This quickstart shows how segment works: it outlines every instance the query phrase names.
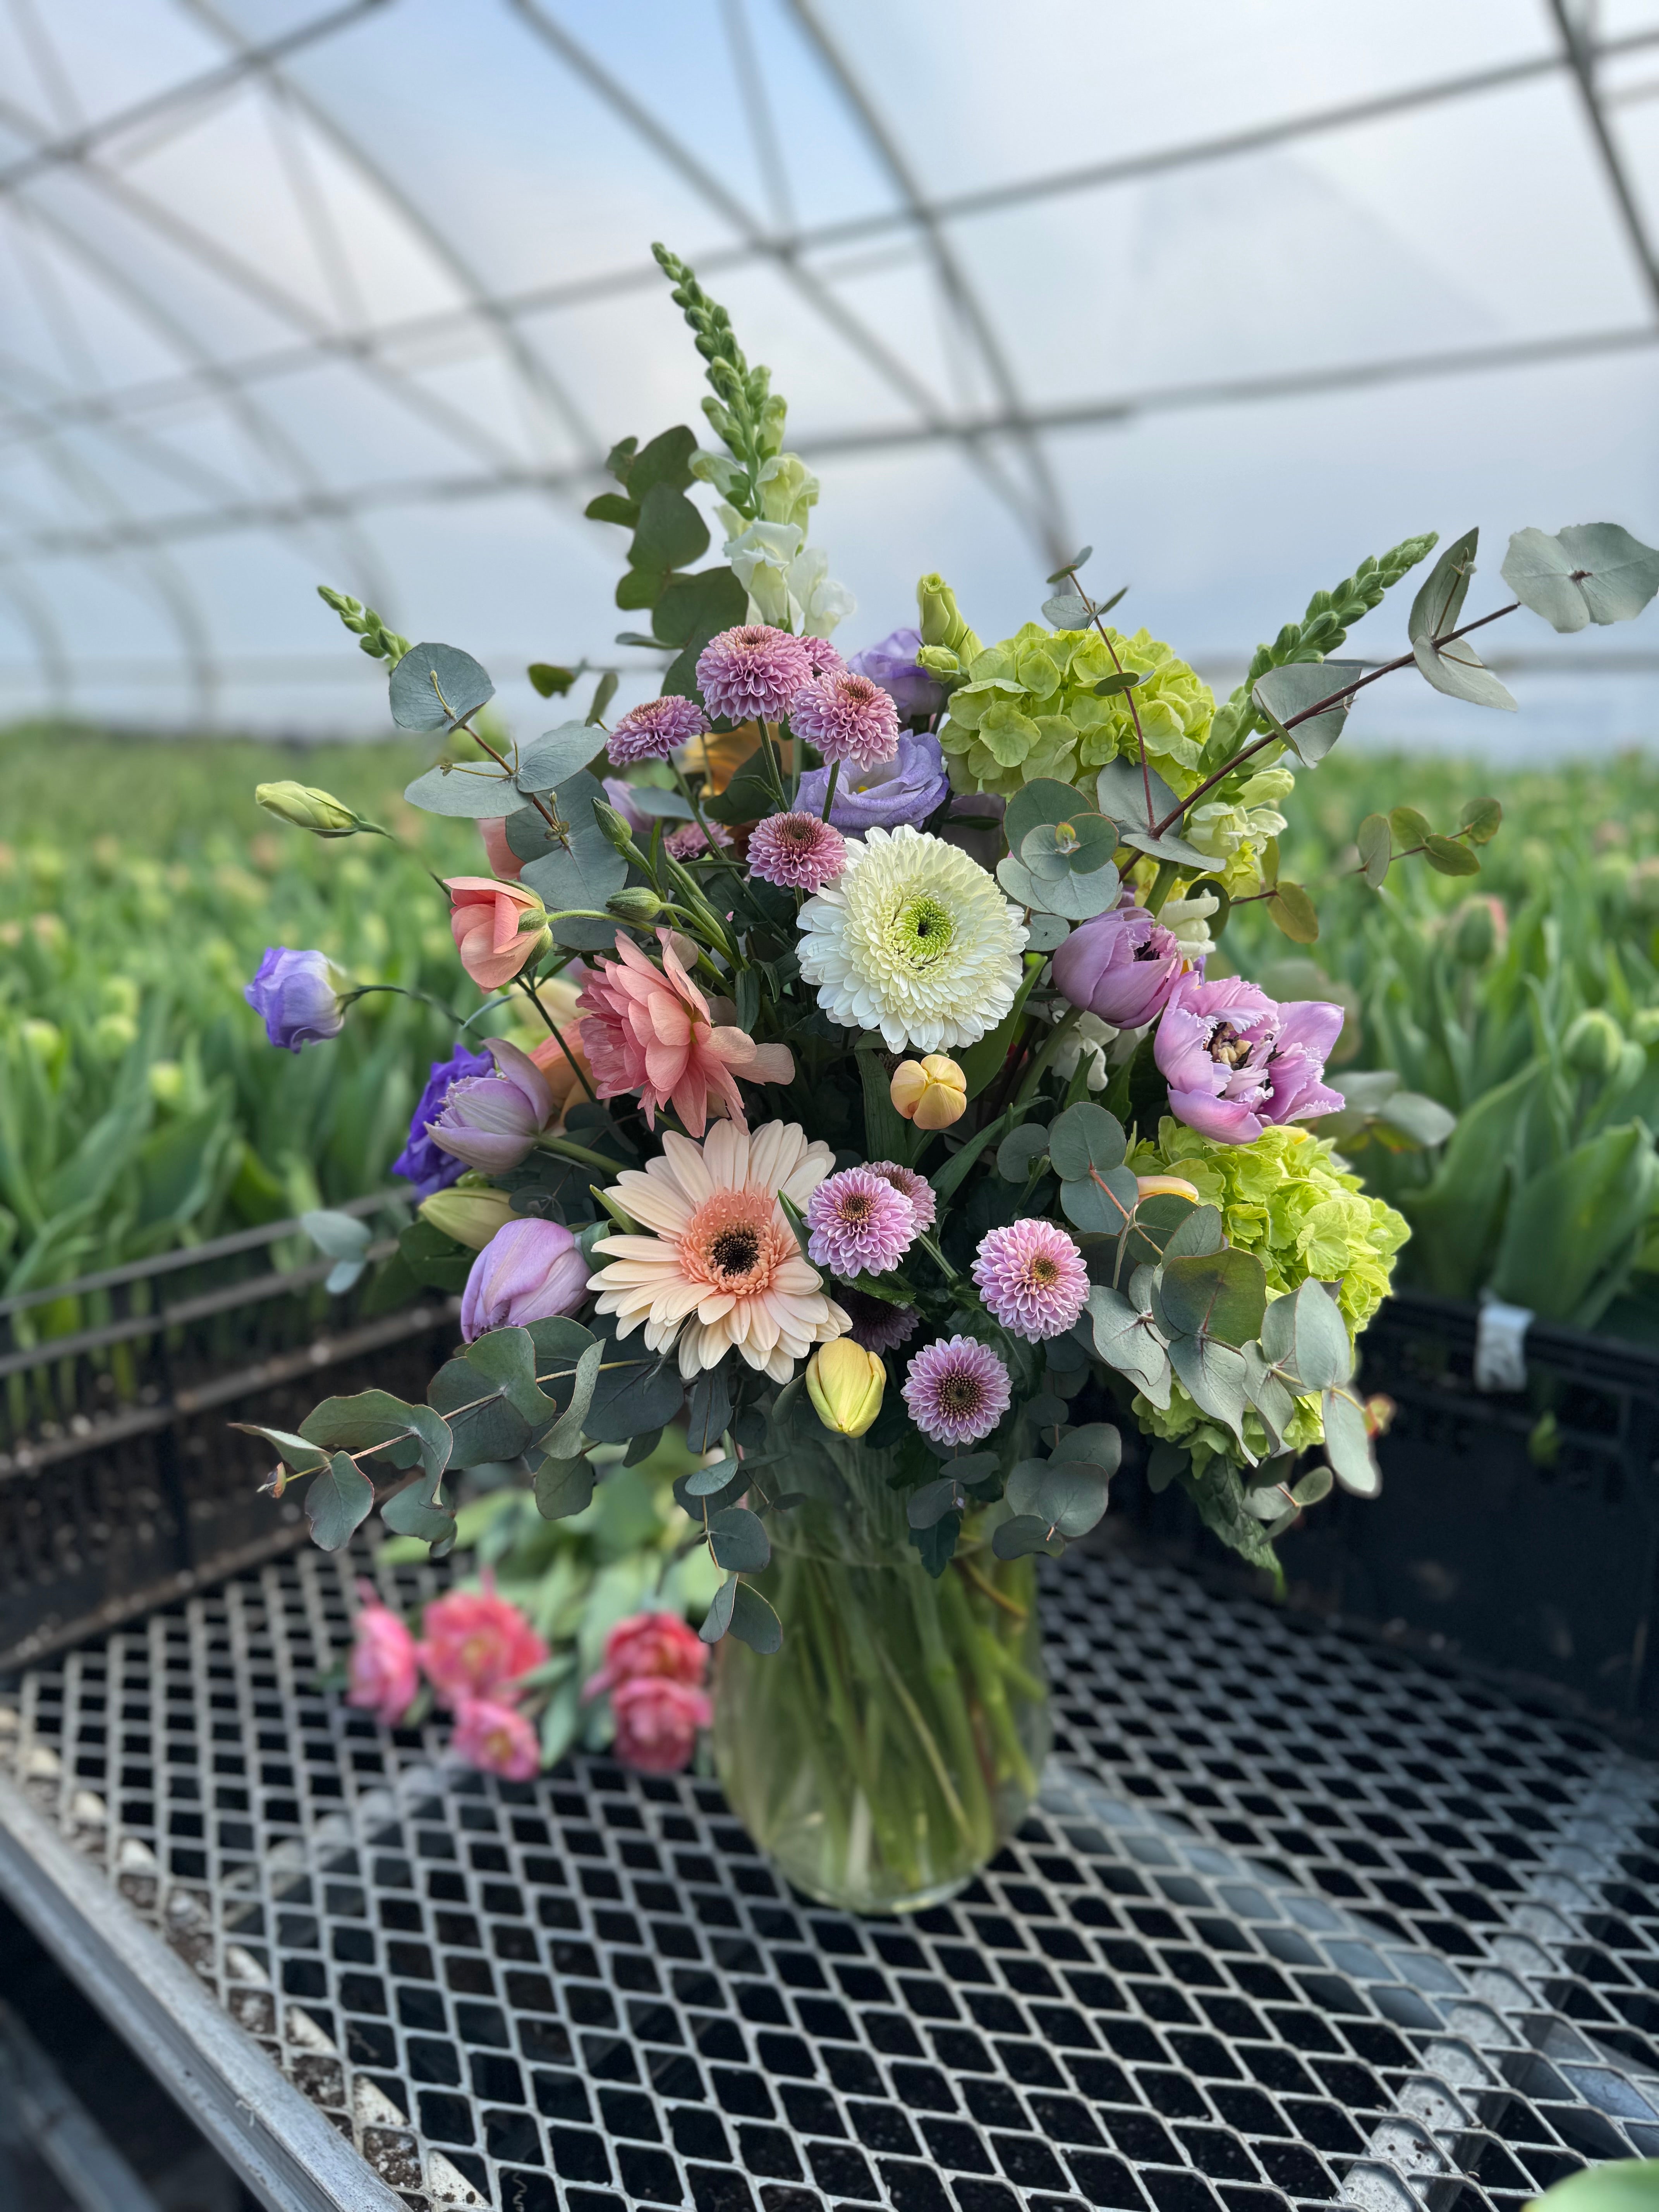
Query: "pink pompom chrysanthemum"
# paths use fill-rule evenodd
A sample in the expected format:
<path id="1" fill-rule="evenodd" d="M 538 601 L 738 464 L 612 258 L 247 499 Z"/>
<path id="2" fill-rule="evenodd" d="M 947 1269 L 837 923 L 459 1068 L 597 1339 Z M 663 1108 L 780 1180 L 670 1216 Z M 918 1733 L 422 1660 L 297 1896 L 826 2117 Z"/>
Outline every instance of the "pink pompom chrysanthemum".
<path id="1" fill-rule="evenodd" d="M 667 834 L 663 840 L 663 848 L 670 857 L 684 864 L 711 849 L 709 838 L 700 823 L 690 823 Z M 719 823 L 709 823 L 714 847 L 724 849 L 733 842 L 730 832 Z"/>
<path id="2" fill-rule="evenodd" d="M 869 1171 L 881 1177 L 909 1202 L 915 1213 L 916 1228 L 920 1231 L 932 1228 L 936 1218 L 937 1200 L 933 1188 L 926 1178 L 914 1170 L 890 1161 L 876 1161 L 869 1164 Z"/>
<path id="3" fill-rule="evenodd" d="M 808 811 L 794 811 L 775 814 L 760 822 L 750 835 L 747 856 L 750 872 L 777 886 L 816 893 L 843 873 L 847 862 L 846 842 L 838 830 Z"/>
<path id="4" fill-rule="evenodd" d="M 972 1269 L 972 1276 L 990 1313 L 1012 1334 L 1033 1342 L 1061 1335 L 1076 1325 L 1088 1299 L 1090 1283 L 1083 1257 L 1073 1238 L 1055 1223 L 1028 1218 L 990 1231 L 981 1241 Z"/>
<path id="5" fill-rule="evenodd" d="M 805 635 L 801 641 L 808 656 L 814 675 L 819 676 L 844 671 L 848 665 L 844 658 L 828 639 Z"/>
<path id="6" fill-rule="evenodd" d="M 708 725 L 696 701 L 671 694 L 633 708 L 621 716 L 605 742 L 610 762 L 619 768 L 649 760 L 665 760 L 679 747 L 706 733 Z"/>
<path id="7" fill-rule="evenodd" d="M 812 1192 L 806 1208 L 811 1260 L 837 1275 L 852 1279 L 865 1271 L 878 1276 L 892 1269 L 915 1239 L 917 1224 L 910 1201 L 869 1169 L 854 1167 L 830 1176 Z"/>
<path id="8" fill-rule="evenodd" d="M 844 1285 L 838 1288 L 837 1301 L 851 1321 L 849 1336 L 864 1349 L 880 1357 L 906 1343 L 920 1326 L 921 1316 L 915 1308 L 891 1305 L 865 1292 Z"/>
<path id="9" fill-rule="evenodd" d="M 796 693 L 788 708 L 792 732 L 814 744 L 825 763 L 850 762 L 861 771 L 896 757 L 900 726 L 897 708 L 890 695 L 868 678 L 847 669 L 813 678 Z"/>
<path id="10" fill-rule="evenodd" d="M 814 670 L 804 639 L 758 623 L 738 626 L 717 635 L 702 650 L 696 665 L 696 679 L 709 714 L 738 722 L 754 720 L 775 722 L 782 720 L 795 693 L 811 678 Z"/>
<path id="11" fill-rule="evenodd" d="M 996 1353 L 975 1340 L 960 1335 L 925 1346 L 909 1363 L 902 1393 L 913 1420 L 922 1432 L 937 1442 L 954 1445 L 974 1443 L 994 1431 L 1012 1401 L 1008 1370 Z"/>

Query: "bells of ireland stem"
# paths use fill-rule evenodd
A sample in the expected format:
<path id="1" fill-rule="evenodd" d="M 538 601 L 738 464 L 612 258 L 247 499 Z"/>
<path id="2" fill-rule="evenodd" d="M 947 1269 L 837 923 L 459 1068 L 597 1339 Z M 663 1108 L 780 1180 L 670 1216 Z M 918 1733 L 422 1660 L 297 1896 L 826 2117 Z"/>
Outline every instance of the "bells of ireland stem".
<path id="1" fill-rule="evenodd" d="M 891 1103 L 902 1117 L 925 1130 L 939 1130 L 951 1126 L 962 1117 L 967 1108 L 966 1078 L 959 1064 L 945 1054 L 929 1054 L 920 1061 L 906 1060 L 895 1070 L 889 1086 Z"/>
<path id="2" fill-rule="evenodd" d="M 328 792 L 289 781 L 256 785 L 255 799 L 261 807 L 288 823 L 326 838 L 348 836 L 370 826 L 349 806 Z"/>
<path id="3" fill-rule="evenodd" d="M 882 1407 L 886 1376 L 882 1360 L 846 1336 L 821 1346 L 808 1363 L 805 1379 L 808 1396 L 823 1425 L 831 1431 L 849 1437 L 861 1437 L 873 1424 Z"/>

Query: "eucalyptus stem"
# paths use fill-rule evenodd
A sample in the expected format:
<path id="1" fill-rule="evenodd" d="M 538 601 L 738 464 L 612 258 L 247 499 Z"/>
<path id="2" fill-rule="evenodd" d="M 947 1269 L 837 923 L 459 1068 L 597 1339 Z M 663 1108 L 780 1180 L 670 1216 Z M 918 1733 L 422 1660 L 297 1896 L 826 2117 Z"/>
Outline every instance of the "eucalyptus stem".
<path id="1" fill-rule="evenodd" d="M 1080 1019 L 1083 1009 L 1073 1006 L 1054 1026 L 1036 1055 L 1014 1098 L 1013 1104 L 1016 1109 L 1024 1106 L 1035 1094 L 1038 1084 L 1055 1057 L 1061 1044 Z"/>

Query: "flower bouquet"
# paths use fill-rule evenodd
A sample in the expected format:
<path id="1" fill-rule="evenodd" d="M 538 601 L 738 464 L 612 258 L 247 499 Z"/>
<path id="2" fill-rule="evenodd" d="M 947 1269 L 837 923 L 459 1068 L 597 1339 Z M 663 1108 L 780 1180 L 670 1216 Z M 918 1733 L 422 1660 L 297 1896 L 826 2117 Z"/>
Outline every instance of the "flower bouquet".
<path id="1" fill-rule="evenodd" d="M 714 1756 L 732 1806 L 788 1877 L 808 1893 L 868 1910 L 920 1905 L 963 1883 L 1019 1821 L 1048 1745 L 1034 1571 L 1104 1516 L 1125 1422 L 1150 1440 L 1150 1481 L 1181 1484 L 1220 1540 L 1269 1568 L 1274 1537 L 1332 1490 L 1379 1486 L 1353 1340 L 1385 1293 L 1405 1223 L 1365 1189 L 1318 1124 L 1346 1106 L 1324 1070 L 1343 1017 L 1333 1003 L 1275 1003 L 1217 951 L 1233 906 L 1257 900 L 1296 944 L 1317 936 L 1314 898 L 1277 869 L 1284 798 L 1337 740 L 1355 695 L 1396 666 L 1474 703 L 1513 704 L 1468 641 L 1475 532 L 1440 555 L 1411 606 L 1411 652 L 1382 666 L 1328 656 L 1437 541 L 1414 538 L 1311 599 L 1222 705 L 1166 643 L 1117 628 L 1067 562 L 1035 622 L 986 645 L 939 575 L 921 579 L 917 624 L 848 661 L 829 639 L 852 605 L 806 536 L 818 483 L 783 441 L 786 409 L 688 269 L 658 252 L 707 366 L 714 451 L 684 427 L 617 445 L 590 517 L 629 533 L 617 605 L 650 620 L 622 641 L 665 655 L 659 695 L 605 725 L 615 678 L 602 677 L 587 712 L 520 746 L 481 717 L 493 684 L 465 651 L 402 639 L 356 600 L 324 593 L 389 673 L 392 720 L 446 746 L 408 801 L 478 823 L 491 872 L 447 881 L 457 952 L 493 1017 L 535 1025 L 465 1045 L 434 1072 L 401 1166 L 425 1198 L 393 1268 L 462 1293 L 461 1346 L 416 1406 L 377 1391 L 324 1402 L 295 1435 L 267 1431 L 322 1545 L 341 1547 L 368 1514 L 440 1552 L 453 1540 L 454 1474 L 508 1462 L 550 1518 L 579 1512 L 593 1495 L 596 1444 L 644 1457 L 665 1425 L 682 1424 L 699 1463 L 675 1485 L 688 1533 L 721 1572 L 700 1633 L 716 1646 Z M 1513 538 L 1503 569 L 1516 599 L 1563 629 L 1636 614 L 1659 586 L 1659 556 L 1603 525 Z M 1443 831 L 1405 805 L 1358 824 L 1352 866 L 1374 890 L 1407 854 L 1449 874 L 1474 874 L 1500 809 L 1477 799 Z M 283 1042 L 328 1034 L 351 993 L 313 966 L 271 971 Z M 261 792 L 270 809 L 325 836 L 377 829 L 326 795 L 284 785 Z M 711 539 L 695 485 L 714 492 L 725 558 L 698 568 Z M 580 672 L 534 665 L 543 696 L 568 695 Z"/>

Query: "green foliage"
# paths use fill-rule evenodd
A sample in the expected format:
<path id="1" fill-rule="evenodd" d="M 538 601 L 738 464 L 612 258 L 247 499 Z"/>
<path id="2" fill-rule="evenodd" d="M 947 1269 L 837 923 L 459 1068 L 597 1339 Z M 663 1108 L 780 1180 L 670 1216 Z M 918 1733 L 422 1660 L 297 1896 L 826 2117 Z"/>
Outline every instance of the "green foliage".
<path id="1" fill-rule="evenodd" d="M 705 415 L 743 471 L 747 484 L 721 484 L 726 498 L 748 520 L 757 514 L 761 465 L 781 449 L 786 409 L 782 398 L 771 392 L 769 370 L 760 365 L 750 368 L 737 342 L 727 312 L 705 293 L 690 268 L 660 243 L 653 245 L 653 253 L 673 287 L 672 296 L 685 314 L 713 393 L 702 402 Z"/>

